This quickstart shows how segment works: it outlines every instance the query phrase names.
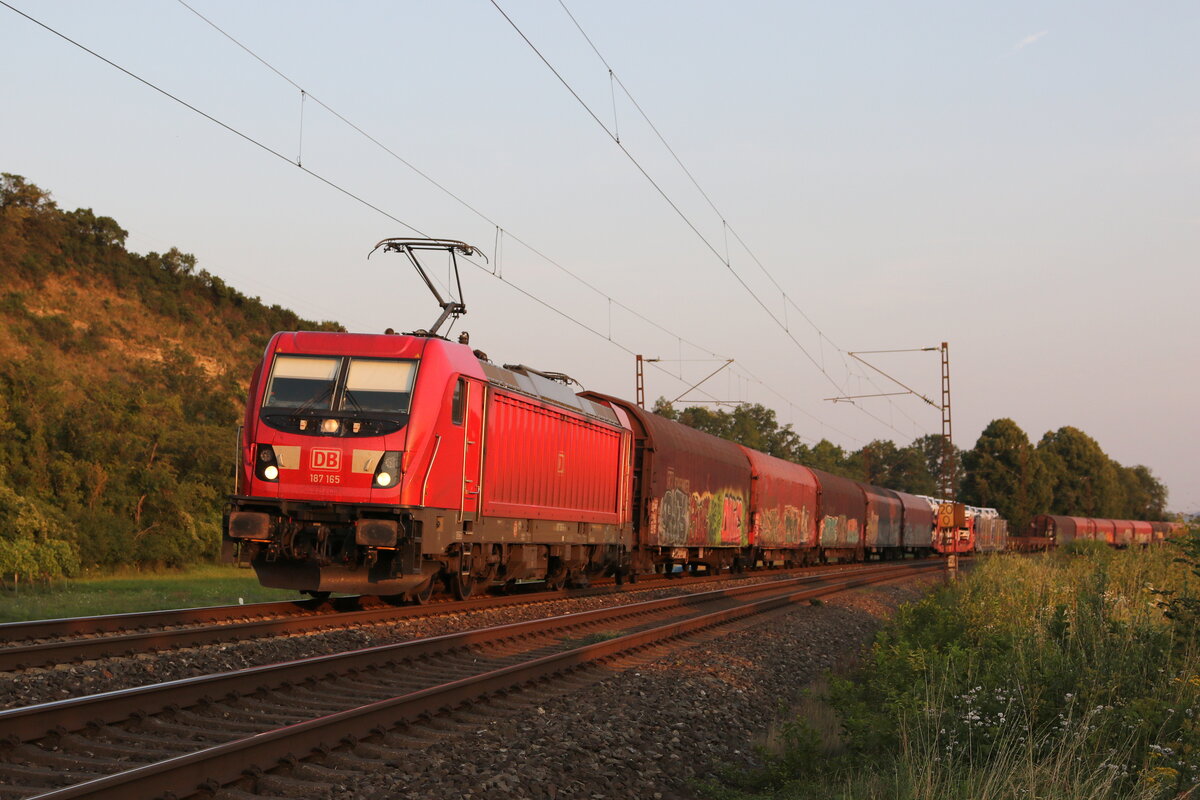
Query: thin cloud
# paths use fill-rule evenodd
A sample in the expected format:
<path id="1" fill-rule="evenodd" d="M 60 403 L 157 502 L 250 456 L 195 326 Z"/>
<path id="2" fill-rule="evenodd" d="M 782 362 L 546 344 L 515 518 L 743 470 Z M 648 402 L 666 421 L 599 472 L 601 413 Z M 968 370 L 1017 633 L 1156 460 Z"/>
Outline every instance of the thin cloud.
<path id="1" fill-rule="evenodd" d="M 1016 52 L 1036 42 L 1047 35 L 1050 32 L 1047 30 L 1043 30 L 1025 37 L 1015 44 L 1013 51 Z"/>

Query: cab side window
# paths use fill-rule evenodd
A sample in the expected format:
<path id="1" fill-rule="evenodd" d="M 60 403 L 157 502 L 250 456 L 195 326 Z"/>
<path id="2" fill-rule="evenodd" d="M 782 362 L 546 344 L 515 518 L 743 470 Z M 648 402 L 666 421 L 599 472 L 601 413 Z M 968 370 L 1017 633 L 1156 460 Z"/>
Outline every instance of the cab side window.
<path id="1" fill-rule="evenodd" d="M 465 414 L 467 390 L 465 379 L 459 378 L 454 391 L 452 402 L 452 423 L 456 425 L 462 425 L 465 418 Z"/>

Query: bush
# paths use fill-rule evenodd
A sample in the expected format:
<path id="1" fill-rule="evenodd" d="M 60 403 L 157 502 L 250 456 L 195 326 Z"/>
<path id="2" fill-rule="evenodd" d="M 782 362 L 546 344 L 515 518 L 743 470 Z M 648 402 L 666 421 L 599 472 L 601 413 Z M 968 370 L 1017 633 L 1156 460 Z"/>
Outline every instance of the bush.
<path id="1" fill-rule="evenodd" d="M 1192 588 L 1200 574 L 1200 542 L 1193 537 L 1178 556 L 1170 549 L 1115 551 L 1082 547 L 1073 555 L 987 559 L 962 580 L 904 608 L 877 637 L 860 668 L 833 683 L 829 699 L 841 718 L 846 757 L 816 757 L 820 775 L 770 790 L 767 796 L 962 798 L 1164 798 L 1182 796 L 1200 784 L 1200 658 L 1195 625 L 1200 607 Z"/>

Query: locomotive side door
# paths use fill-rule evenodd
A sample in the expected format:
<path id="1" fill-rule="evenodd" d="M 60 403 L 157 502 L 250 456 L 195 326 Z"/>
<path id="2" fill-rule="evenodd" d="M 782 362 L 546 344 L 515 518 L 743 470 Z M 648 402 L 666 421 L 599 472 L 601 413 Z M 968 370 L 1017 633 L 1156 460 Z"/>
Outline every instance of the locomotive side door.
<path id="1" fill-rule="evenodd" d="M 481 507 L 482 460 L 484 443 L 485 383 L 463 377 L 459 379 L 456 389 L 454 405 L 455 423 L 461 422 L 464 428 L 460 517 L 461 521 L 474 521 L 479 518 Z"/>

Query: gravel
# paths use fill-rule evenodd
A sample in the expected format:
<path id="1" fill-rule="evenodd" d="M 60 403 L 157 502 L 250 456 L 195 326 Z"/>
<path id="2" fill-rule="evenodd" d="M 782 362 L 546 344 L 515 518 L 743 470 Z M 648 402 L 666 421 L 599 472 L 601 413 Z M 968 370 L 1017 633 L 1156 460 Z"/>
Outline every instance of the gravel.
<path id="1" fill-rule="evenodd" d="M 836 596 L 819 605 L 799 606 L 754 625 L 605 677 L 585 689 L 537 700 L 533 706 L 482 725 L 477 730 L 439 741 L 416 758 L 365 774 L 348 774 L 335 792 L 338 798 L 426 798 L 434 796 L 473 798 L 651 798 L 667 800 L 690 797 L 691 780 L 712 774 L 720 764 L 747 765 L 754 763 L 754 746 L 783 708 L 796 701 L 805 685 L 856 654 L 901 603 L 918 598 L 938 579 L 926 577 Z"/>
<path id="2" fill-rule="evenodd" d="M 391 758 L 389 766 L 362 772 L 339 768 L 321 790 L 304 780 L 327 768 L 300 766 L 298 787 L 284 795 L 354 799 L 453 797 L 472 798 L 544 798 L 685 800 L 695 779 L 711 776 L 720 765 L 747 766 L 755 762 L 755 745 L 809 683 L 856 654 L 900 604 L 923 595 L 940 577 L 925 576 L 833 596 L 816 605 L 800 605 L 746 622 L 730 632 L 640 658 L 622 671 L 591 671 L 591 683 L 573 691 L 536 688 L 510 697 L 503 709 L 488 710 L 484 705 L 454 715 L 444 726 L 450 730 L 428 745 Z M 10 707 L 301 657 L 677 594 L 688 587 L 682 586 L 624 595 L 575 599 L 401 621 L 396 623 L 115 659 L 0 676 L 0 692 Z M 718 588 L 712 584 L 692 588 L 692 592 Z M 288 776 L 269 777 L 286 785 Z"/>
<path id="3" fill-rule="evenodd" d="M 509 607 L 454 613 L 310 633 L 187 648 L 132 656 L 106 658 L 9 673 L 0 672 L 0 710 L 267 664 L 528 620 L 752 583 L 778 580 L 779 575 L 763 575 L 739 580 L 667 587 L 648 590 L 532 603 Z"/>

